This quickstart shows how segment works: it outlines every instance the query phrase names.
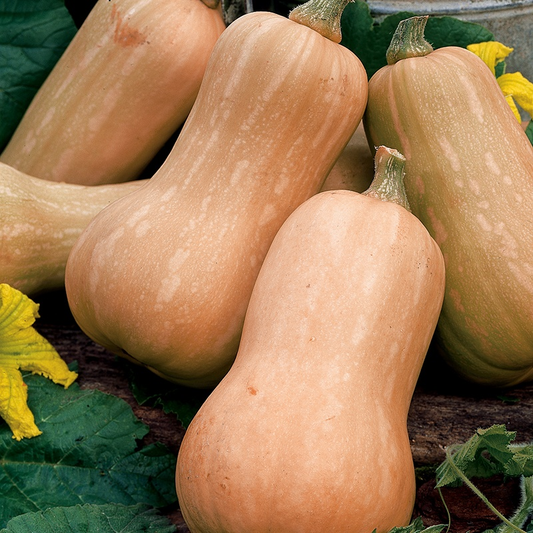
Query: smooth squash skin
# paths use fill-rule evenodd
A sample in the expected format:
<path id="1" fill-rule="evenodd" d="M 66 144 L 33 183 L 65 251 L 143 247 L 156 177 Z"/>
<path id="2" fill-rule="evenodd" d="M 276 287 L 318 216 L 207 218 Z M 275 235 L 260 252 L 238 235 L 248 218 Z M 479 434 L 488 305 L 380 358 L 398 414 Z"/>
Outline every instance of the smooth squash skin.
<path id="1" fill-rule="evenodd" d="M 240 17 L 228 27 L 215 46 L 197 100 L 168 158 L 146 186 L 99 213 L 81 236 L 69 256 L 66 273 L 67 296 L 75 319 L 86 334 L 109 350 L 144 365 L 171 381 L 194 387 L 211 387 L 217 384 L 234 361 L 250 293 L 267 250 L 281 224 L 294 209 L 317 191 L 362 118 L 367 96 L 367 75 L 360 61 L 353 53 L 304 25 L 272 13 L 255 12 Z"/>
<path id="2" fill-rule="evenodd" d="M 27 174 L 43 179 L 90 185 L 124 182 L 136 178 L 168 139 L 185 120 L 195 100 L 212 48 L 225 27 L 220 10 L 207 7 L 201 0 L 99 0 L 32 101 L 17 129 L 0 157 L 1 161 Z"/>
<path id="3" fill-rule="evenodd" d="M 446 294 L 437 332 L 438 343 L 446 360 L 463 378 L 488 386 L 509 386 L 533 379 L 533 210 L 533 148 L 510 109 L 492 73 L 478 57 L 463 48 L 449 47 L 429 51 L 410 35 L 408 50 L 424 49 L 420 55 L 396 60 L 376 73 L 369 82 L 369 100 L 365 118 L 365 129 L 372 143 L 388 145 L 402 152 L 406 158 L 406 190 L 413 213 L 424 223 L 443 251 L 447 267 Z"/>
<path id="4" fill-rule="evenodd" d="M 422 224 L 407 209 L 389 200 L 401 182 L 387 183 L 379 197 L 343 190 L 322 192 L 307 200 L 287 219 L 276 236 L 262 266 L 250 300 L 238 354 L 231 369 L 206 400 L 187 429 L 178 453 L 176 484 L 180 508 L 191 533 L 328 533 L 383 533 L 409 523 L 415 498 L 415 477 L 407 429 L 407 415 L 414 388 L 438 318 L 444 290 L 444 262 L 440 250 Z M 391 153 L 380 154 L 380 173 L 390 162 Z"/>
<path id="5" fill-rule="evenodd" d="M 123 183 L 94 186 L 52 182 L 27 175 L 3 163 L 0 163 L 0 201 L 1 205 L 0 226 L 0 283 L 6 283 L 28 295 L 51 290 L 63 288 L 66 263 L 70 250 L 82 232 L 97 213 L 114 201 L 141 187 L 147 180 L 140 180 Z"/>
<path id="6" fill-rule="evenodd" d="M 374 158 L 373 153 L 368 144 L 362 121 L 355 132 L 326 178 L 321 188 L 321 191 L 337 190 L 341 189 L 350 190 L 361 193 L 367 190 L 373 180 L 374 172 Z"/>

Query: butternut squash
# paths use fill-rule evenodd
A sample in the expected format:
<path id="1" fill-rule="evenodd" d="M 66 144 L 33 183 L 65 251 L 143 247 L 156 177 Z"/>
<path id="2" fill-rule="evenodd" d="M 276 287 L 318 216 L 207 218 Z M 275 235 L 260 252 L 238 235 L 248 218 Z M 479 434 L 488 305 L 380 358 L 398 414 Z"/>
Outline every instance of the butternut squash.
<path id="1" fill-rule="evenodd" d="M 225 28 L 220 8 L 212 9 L 199 0 L 99 0 L 34 98 L 11 139 L 0 157 L 1 161 L 29 175 L 44 179 L 89 185 L 123 182 L 136 178 L 166 141 L 185 120 L 196 97 L 209 56 L 216 41 Z"/>
<path id="2" fill-rule="evenodd" d="M 402 191 L 403 156 L 382 146 L 377 152 L 376 179 L 364 195 L 348 190 L 324 191 L 307 200 L 289 216 L 274 239 L 259 274 L 250 299 L 238 354 L 232 368 L 203 404 L 186 431 L 178 453 L 176 484 L 180 508 L 191 533 L 308 533 L 321 532 L 358 533 L 383 532 L 409 523 L 415 498 L 415 477 L 407 429 L 407 416 L 410 402 L 440 311 L 444 288 L 444 263 L 441 252 L 422 224 L 404 207 Z"/>
<path id="3" fill-rule="evenodd" d="M 400 25 L 389 49 L 389 64 L 376 73 L 369 82 L 369 100 L 365 118 L 365 127 L 371 143 L 388 145 L 402 152 L 406 158 L 406 191 L 413 212 L 427 227 L 443 251 L 447 268 L 445 297 L 436 337 L 444 358 L 464 379 L 488 386 L 510 386 L 533 378 L 533 211 L 533 148 L 510 109 L 490 69 L 474 54 L 462 48 L 448 47 L 433 50 L 423 38 L 425 17 L 411 19 Z"/>
<path id="4" fill-rule="evenodd" d="M 118 184 L 94 186 L 51 182 L 27 175 L 3 163 L 0 163 L 0 201 L 2 206 L 0 221 L 0 283 L 6 283 L 28 295 L 40 292 L 63 288 L 65 268 L 69 252 L 81 233 L 96 214 L 112 202 L 141 187 L 147 180 L 140 180 Z"/>
<path id="5" fill-rule="evenodd" d="M 270 12 L 254 12 L 241 16 L 226 29 L 213 50 L 197 100 L 169 156 L 147 185 L 100 212 L 82 234 L 69 255 L 66 272 L 66 290 L 72 312 L 84 333 L 109 350 L 142 364 L 168 380 L 194 387 L 211 387 L 217 384 L 233 363 L 250 294 L 268 247 L 282 223 L 298 205 L 317 192 L 359 123 L 367 100 L 367 75 L 360 61 L 351 51 L 304 24 Z"/>
<path id="6" fill-rule="evenodd" d="M 374 162 L 373 151 L 369 148 L 362 121 L 350 140 L 337 160 L 334 166 L 326 178 L 321 188 L 322 191 L 345 189 L 361 193 L 367 190 L 372 181 L 374 173 Z"/>

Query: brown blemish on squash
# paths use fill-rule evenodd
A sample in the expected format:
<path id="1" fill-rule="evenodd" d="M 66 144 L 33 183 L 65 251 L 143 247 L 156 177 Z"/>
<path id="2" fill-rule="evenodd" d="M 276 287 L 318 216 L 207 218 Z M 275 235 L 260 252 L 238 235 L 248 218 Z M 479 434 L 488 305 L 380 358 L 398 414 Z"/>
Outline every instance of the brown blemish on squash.
<path id="1" fill-rule="evenodd" d="M 116 5 L 113 5 L 111 13 L 111 18 L 115 25 L 113 40 L 115 44 L 125 47 L 141 45 L 147 43 L 146 37 L 138 30 L 130 26 L 124 18 L 118 11 Z"/>
<path id="2" fill-rule="evenodd" d="M 257 394 L 257 390 L 254 387 L 250 386 L 248 388 L 247 386 L 248 393 L 252 395 L 256 395 Z"/>

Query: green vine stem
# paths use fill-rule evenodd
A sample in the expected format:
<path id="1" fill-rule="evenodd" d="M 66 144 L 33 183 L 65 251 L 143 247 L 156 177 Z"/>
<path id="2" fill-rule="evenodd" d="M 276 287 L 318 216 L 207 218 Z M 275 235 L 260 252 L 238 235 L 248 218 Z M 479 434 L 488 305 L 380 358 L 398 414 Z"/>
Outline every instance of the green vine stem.
<path id="1" fill-rule="evenodd" d="M 517 526 L 500 513 L 500 511 L 493 506 L 482 492 L 475 486 L 455 463 L 453 459 L 453 453 L 454 447 L 449 447 L 446 451 L 446 461 L 457 477 L 467 485 L 485 504 L 507 527 L 505 531 L 510 532 L 527 533 Z M 499 529 L 497 533 L 501 533 Z"/>
<path id="2" fill-rule="evenodd" d="M 451 525 L 451 514 L 449 509 L 444 498 L 444 495 L 442 494 L 441 487 L 438 487 L 437 490 L 440 498 L 445 510 L 447 517 L 447 524 L 446 533 L 448 533 L 450 529 Z"/>
<path id="3" fill-rule="evenodd" d="M 521 500 L 518 508 L 514 514 L 509 520 L 516 527 L 523 527 L 533 511 L 533 476 L 521 476 Z M 511 533 L 517 530 L 516 529 L 508 527 L 507 524 L 502 524 L 496 529 L 497 533 Z"/>
<path id="4" fill-rule="evenodd" d="M 289 19 L 300 24 L 307 26 L 336 43 L 340 43 L 342 39 L 341 26 L 341 17 L 344 10 L 350 0 L 308 0 L 307 2 L 296 7 L 289 14 Z"/>
<path id="5" fill-rule="evenodd" d="M 387 201 L 396 203 L 411 212 L 404 185 L 405 165 L 405 157 L 397 150 L 383 146 L 376 148 L 374 177 L 370 186 L 363 194 L 383 201 Z"/>
<path id="6" fill-rule="evenodd" d="M 394 64 L 400 60 L 413 57 L 419 57 L 427 55 L 433 51 L 433 47 L 425 40 L 424 33 L 428 16 L 414 16 L 399 22 L 386 53 L 387 64 L 390 65 Z"/>

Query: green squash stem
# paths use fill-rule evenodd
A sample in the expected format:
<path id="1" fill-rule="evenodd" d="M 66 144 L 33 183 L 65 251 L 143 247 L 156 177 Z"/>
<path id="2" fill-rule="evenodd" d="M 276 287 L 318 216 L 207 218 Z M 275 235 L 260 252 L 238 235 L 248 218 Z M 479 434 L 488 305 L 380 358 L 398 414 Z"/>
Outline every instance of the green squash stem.
<path id="1" fill-rule="evenodd" d="M 375 169 L 373 181 L 367 190 L 361 194 L 384 201 L 393 202 L 403 207 L 411 212 L 404 185 L 405 165 L 405 157 L 397 150 L 383 146 L 377 148 L 375 156 Z"/>
<path id="2" fill-rule="evenodd" d="M 433 47 L 425 40 L 424 33 L 428 16 L 414 16 L 399 22 L 386 53 L 387 64 L 390 65 L 394 64 L 400 60 L 413 57 L 420 57 L 425 56 L 433 51 Z"/>
<path id="3" fill-rule="evenodd" d="M 307 26 L 336 43 L 340 43 L 342 39 L 341 28 L 341 16 L 346 6 L 350 0 L 308 0 L 307 2 L 296 7 L 289 14 L 289 19 L 300 24 Z"/>

